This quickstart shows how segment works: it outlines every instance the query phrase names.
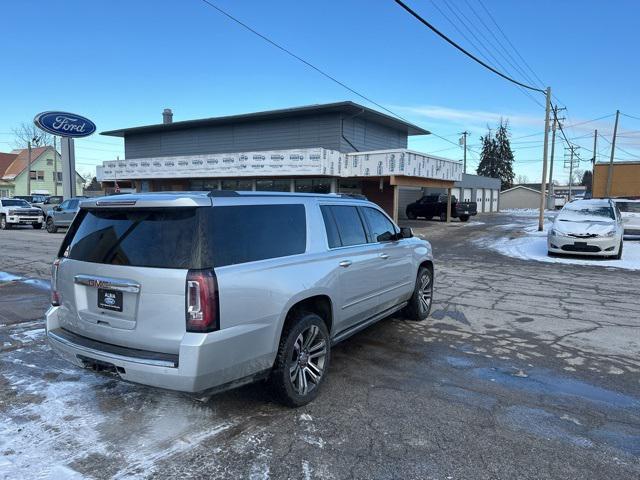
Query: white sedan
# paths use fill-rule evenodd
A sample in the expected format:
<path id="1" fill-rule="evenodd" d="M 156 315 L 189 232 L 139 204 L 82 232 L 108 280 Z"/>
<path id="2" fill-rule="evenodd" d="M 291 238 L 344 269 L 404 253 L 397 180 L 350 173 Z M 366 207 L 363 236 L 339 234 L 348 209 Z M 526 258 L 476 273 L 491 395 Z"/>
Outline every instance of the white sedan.
<path id="1" fill-rule="evenodd" d="M 566 204 L 557 216 L 548 234 L 548 252 L 550 256 L 560 254 L 603 256 L 621 258 L 623 249 L 623 228 L 621 215 L 615 203 L 609 199 L 590 199 L 588 200 L 576 200 Z"/>

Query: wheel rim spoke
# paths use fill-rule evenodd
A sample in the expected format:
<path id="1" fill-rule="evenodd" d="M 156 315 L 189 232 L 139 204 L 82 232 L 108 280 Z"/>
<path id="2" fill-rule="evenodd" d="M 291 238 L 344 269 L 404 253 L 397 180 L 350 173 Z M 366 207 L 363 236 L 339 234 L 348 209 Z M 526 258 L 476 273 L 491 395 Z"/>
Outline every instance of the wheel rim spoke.
<path id="1" fill-rule="evenodd" d="M 305 373 L 309 375 L 312 381 L 316 384 L 318 384 L 321 376 L 313 372 L 311 368 L 310 369 L 311 364 L 308 364 L 310 365 L 306 368 L 305 369 Z"/>
<path id="2" fill-rule="evenodd" d="M 317 326 L 313 325 L 308 330 L 307 336 L 305 340 L 303 345 L 303 349 L 308 349 L 315 339 L 319 331 L 319 329 Z"/>

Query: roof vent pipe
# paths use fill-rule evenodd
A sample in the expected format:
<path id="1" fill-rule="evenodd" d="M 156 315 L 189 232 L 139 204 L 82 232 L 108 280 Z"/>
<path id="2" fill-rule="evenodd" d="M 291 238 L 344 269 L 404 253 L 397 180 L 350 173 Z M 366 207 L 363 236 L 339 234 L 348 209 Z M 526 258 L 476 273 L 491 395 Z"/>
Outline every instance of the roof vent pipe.
<path id="1" fill-rule="evenodd" d="M 165 108 L 162 113 L 163 119 L 163 124 L 171 124 L 173 120 L 173 114 L 171 109 L 167 108 Z"/>

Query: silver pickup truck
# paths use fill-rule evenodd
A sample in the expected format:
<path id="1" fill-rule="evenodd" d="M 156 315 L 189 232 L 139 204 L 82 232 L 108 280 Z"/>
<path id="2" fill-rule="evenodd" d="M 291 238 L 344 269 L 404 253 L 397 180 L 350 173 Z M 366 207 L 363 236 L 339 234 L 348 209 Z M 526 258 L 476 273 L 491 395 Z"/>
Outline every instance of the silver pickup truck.
<path id="1" fill-rule="evenodd" d="M 26 200 L 11 198 L 0 198 L 0 229 L 4 230 L 10 228 L 15 225 L 32 225 L 34 229 L 41 229 L 43 225 L 44 215 L 42 210 L 31 206 Z"/>

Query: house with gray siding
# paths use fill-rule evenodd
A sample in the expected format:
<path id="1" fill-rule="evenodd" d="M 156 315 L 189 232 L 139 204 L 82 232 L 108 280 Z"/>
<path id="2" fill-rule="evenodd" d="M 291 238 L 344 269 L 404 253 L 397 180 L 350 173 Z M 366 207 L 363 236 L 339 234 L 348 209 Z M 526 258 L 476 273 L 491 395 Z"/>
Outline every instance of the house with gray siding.
<path id="1" fill-rule="evenodd" d="M 106 161 L 97 170 L 98 179 L 108 190 L 127 187 L 142 191 L 223 189 L 335 193 L 359 193 L 378 203 L 395 219 L 399 216 L 399 200 L 402 190 L 428 187 L 450 189 L 463 178 L 461 162 L 407 149 L 409 136 L 430 134 L 426 129 L 352 102 L 347 101 L 235 115 L 173 122 L 173 112 L 165 108 L 162 123 L 106 131 L 101 134 L 123 138 L 125 159 Z"/>

